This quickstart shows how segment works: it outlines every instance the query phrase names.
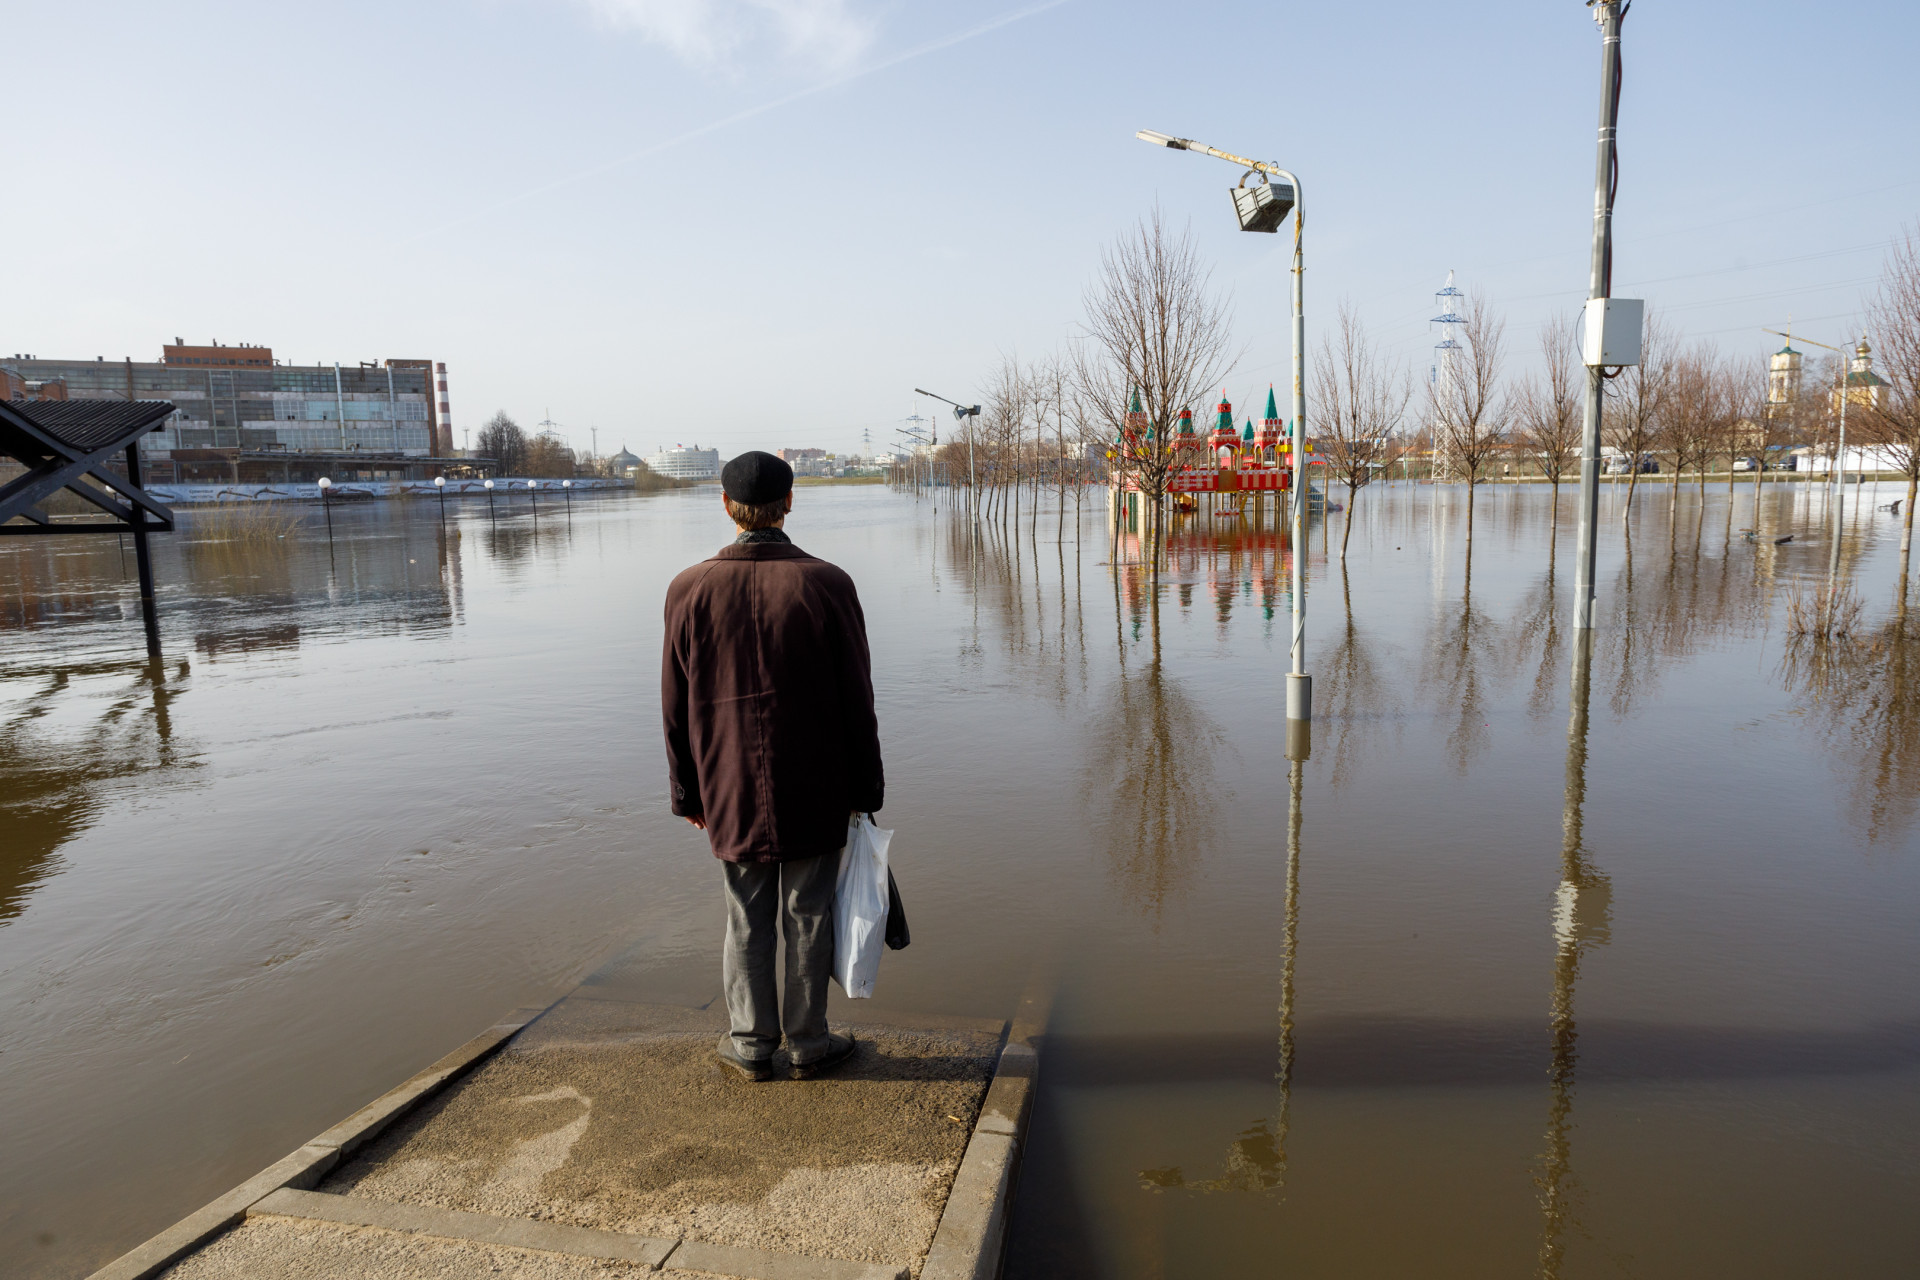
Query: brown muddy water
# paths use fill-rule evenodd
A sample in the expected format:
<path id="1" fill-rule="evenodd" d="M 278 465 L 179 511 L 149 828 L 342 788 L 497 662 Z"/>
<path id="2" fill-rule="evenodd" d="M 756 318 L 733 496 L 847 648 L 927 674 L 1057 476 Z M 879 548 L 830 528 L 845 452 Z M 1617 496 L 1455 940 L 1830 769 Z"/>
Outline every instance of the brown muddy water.
<path id="1" fill-rule="evenodd" d="M 1737 491 L 1642 486 L 1627 545 L 1616 491 L 1604 497 L 1599 627 L 1581 701 L 1575 695 L 1570 493 L 1555 531 L 1546 489 L 1482 488 L 1469 570 L 1461 490 L 1389 486 L 1362 495 L 1343 574 L 1338 513 L 1310 535 L 1309 657 L 1319 714 L 1310 761 L 1290 771 L 1282 715 L 1288 541 L 1225 518 L 1185 522 L 1157 587 L 1112 558 L 1098 498 L 969 540 L 951 510 L 880 489 L 802 489 L 791 534 L 856 577 L 871 625 L 897 871 L 915 927 L 913 948 L 886 958 L 876 1007 L 1002 1016 L 1039 968 L 1057 994 L 1008 1274 L 1038 1277 L 1782 1276 L 1904 1274 L 1920 1251 L 1920 929 L 1920 648 L 1895 629 L 1897 524 L 1868 487 L 1839 557 L 1864 606 L 1853 637 L 1824 645 L 1790 635 L 1789 602 L 1828 574 L 1821 495 L 1798 484 Z M 703 490 L 525 508 L 411 503 L 337 508 L 332 552 L 316 511 L 288 536 L 218 542 L 201 516 L 156 543 L 166 658 L 145 662 L 127 563 L 112 540 L 8 539 L 0 558 L 0 1272 L 77 1277 L 221 1192 L 517 1005 L 549 999 L 610 960 L 648 998 L 703 1003 L 718 992 L 719 878 L 698 834 L 667 813 L 656 700 L 660 602 L 668 577 L 728 537 L 715 492 Z"/>

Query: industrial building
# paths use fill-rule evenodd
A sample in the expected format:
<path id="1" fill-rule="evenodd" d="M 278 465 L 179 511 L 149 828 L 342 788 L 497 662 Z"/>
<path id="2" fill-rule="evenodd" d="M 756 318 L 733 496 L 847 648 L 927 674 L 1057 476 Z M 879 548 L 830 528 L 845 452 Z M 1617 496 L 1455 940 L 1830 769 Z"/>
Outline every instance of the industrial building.
<path id="1" fill-rule="evenodd" d="M 445 364 L 422 359 L 305 366 L 278 362 L 269 346 L 189 345 L 177 337 L 157 362 L 57 359 L 0 355 L 0 395 L 11 400 L 58 399 L 169 400 L 176 412 L 139 446 L 148 482 L 298 483 L 326 475 L 338 480 L 424 480 L 451 468 L 486 467 L 486 460 L 454 457 Z"/>

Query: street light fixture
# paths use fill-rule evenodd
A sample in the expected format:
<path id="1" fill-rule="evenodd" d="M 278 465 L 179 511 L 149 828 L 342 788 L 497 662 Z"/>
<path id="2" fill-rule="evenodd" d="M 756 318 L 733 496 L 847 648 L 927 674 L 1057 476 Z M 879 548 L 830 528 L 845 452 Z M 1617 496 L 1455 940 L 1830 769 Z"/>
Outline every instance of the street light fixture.
<path id="1" fill-rule="evenodd" d="M 317 484 L 323 499 L 323 508 L 325 512 L 330 546 L 333 538 L 333 531 L 331 523 L 330 500 L 330 490 L 332 486 L 332 482 L 329 477 L 323 476 L 318 479 Z"/>
<path id="2" fill-rule="evenodd" d="M 441 520 L 443 525 L 445 521 L 445 489 L 446 481 L 444 475 L 439 475 L 434 478 L 434 484 L 438 493 Z"/>
<path id="3" fill-rule="evenodd" d="M 1271 163 L 1252 160 L 1191 140 L 1151 130 L 1140 130 L 1135 135 L 1144 141 L 1172 149 L 1199 152 L 1236 164 L 1249 171 L 1231 192 L 1241 230 L 1275 233 L 1290 211 L 1293 215 L 1295 237 L 1291 271 L 1293 412 L 1292 447 L 1294 490 L 1292 533 L 1292 593 L 1293 629 L 1286 699 L 1287 720 L 1304 726 L 1311 721 L 1311 678 L 1305 671 L 1304 551 L 1306 544 L 1307 488 L 1304 385 L 1303 236 L 1303 193 L 1296 175 Z M 1289 732 L 1289 753 L 1306 750 L 1307 734 Z M 1248 188 L 1247 178 L 1258 176 L 1261 182 Z"/>
<path id="4" fill-rule="evenodd" d="M 915 393 L 941 401 L 951 406 L 956 420 L 961 421 L 970 418 L 977 418 L 981 412 L 981 404 L 966 406 L 916 387 Z M 974 430 L 970 423 L 967 433 L 969 469 L 969 508 L 977 524 L 977 505 L 975 494 Z"/>
<path id="5" fill-rule="evenodd" d="M 493 494 L 495 487 L 495 481 L 489 478 L 484 481 L 484 485 L 489 501 L 489 516 L 491 522 L 495 517 L 495 511 Z"/>

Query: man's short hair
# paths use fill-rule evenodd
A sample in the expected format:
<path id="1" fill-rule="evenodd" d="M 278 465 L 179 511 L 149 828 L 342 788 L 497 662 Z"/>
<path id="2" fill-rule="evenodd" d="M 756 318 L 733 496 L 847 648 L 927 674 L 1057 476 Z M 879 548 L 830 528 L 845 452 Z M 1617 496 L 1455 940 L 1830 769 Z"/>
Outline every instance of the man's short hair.
<path id="1" fill-rule="evenodd" d="M 772 527 L 783 518 L 790 508 L 791 495 L 767 502 L 752 504 L 737 501 L 731 497 L 725 498 L 725 506 L 729 515 L 737 525 L 746 530 L 758 530 Z"/>

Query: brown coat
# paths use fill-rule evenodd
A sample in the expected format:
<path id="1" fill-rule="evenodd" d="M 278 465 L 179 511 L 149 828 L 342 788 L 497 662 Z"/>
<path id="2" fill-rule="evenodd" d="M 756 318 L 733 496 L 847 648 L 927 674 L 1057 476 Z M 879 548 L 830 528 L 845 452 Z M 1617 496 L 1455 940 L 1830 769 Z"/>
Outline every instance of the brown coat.
<path id="1" fill-rule="evenodd" d="M 729 862 L 781 862 L 833 852 L 844 846 L 850 812 L 880 809 L 884 786 L 863 613 L 852 580 L 844 571 L 785 542 L 732 545 L 676 576 L 666 595 L 661 696 L 674 814 L 705 817 L 714 855 Z"/>

